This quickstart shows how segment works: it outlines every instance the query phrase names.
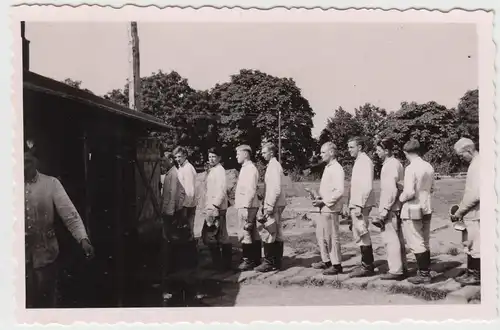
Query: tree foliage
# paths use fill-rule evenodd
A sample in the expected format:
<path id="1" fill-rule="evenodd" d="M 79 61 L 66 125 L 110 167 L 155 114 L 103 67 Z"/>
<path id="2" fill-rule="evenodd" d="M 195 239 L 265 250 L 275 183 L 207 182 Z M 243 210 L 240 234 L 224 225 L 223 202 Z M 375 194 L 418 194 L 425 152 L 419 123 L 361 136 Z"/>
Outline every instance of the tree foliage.
<path id="1" fill-rule="evenodd" d="M 62 82 L 72 87 L 79 89 L 81 89 L 87 92 L 93 94 L 93 92 L 88 89 L 84 88 L 84 89 L 81 88 L 82 81 L 78 80 L 74 80 L 70 78 L 67 78 L 63 81 Z"/>

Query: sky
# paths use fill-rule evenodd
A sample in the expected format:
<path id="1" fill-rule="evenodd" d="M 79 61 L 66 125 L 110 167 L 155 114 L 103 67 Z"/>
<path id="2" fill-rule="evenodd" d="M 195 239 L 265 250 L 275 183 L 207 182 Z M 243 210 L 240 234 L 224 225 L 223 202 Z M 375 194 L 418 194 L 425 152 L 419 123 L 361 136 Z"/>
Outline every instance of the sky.
<path id="1" fill-rule="evenodd" d="M 139 22 L 141 77 L 160 70 L 167 72 L 174 70 L 187 79 L 192 88 L 209 89 L 217 83 L 226 82 L 241 69 L 256 69 L 275 76 L 293 78 L 315 113 L 313 135 L 317 137 L 339 105 L 349 112 L 368 102 L 392 112 L 398 110 L 401 102 L 422 102 L 435 101 L 448 107 L 456 107 L 466 90 L 478 88 L 478 42 L 475 24 L 432 23 L 397 24 L 393 23 L 144 23 Z M 26 24 L 26 37 L 30 42 L 30 70 L 57 80 L 69 78 L 82 81 L 82 86 L 101 96 L 114 88 L 123 88 L 129 73 L 127 23 L 85 22 L 34 22 Z"/>

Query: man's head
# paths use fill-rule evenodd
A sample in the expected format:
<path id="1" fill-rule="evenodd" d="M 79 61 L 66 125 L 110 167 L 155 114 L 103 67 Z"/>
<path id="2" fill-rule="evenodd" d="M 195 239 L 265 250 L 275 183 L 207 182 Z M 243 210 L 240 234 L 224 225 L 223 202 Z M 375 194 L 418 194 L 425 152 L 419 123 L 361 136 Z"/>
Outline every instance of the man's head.
<path id="1" fill-rule="evenodd" d="M 476 153 L 476 150 L 474 142 L 470 139 L 466 138 L 462 138 L 456 142 L 454 146 L 454 149 L 457 155 L 464 160 L 468 162 L 471 162 L 473 158 Z"/>
<path id="2" fill-rule="evenodd" d="M 403 148 L 404 153 L 407 159 L 410 160 L 420 154 L 421 148 L 420 143 L 415 139 L 411 139 L 407 142 L 406 142 Z"/>
<path id="3" fill-rule="evenodd" d="M 173 154 L 177 163 L 179 166 L 183 165 L 187 158 L 187 152 L 186 148 L 185 148 L 181 146 L 175 148 Z"/>
<path id="4" fill-rule="evenodd" d="M 163 157 L 164 165 L 167 171 L 175 165 L 175 158 L 173 154 L 174 153 L 169 152 L 165 152 Z"/>
<path id="5" fill-rule="evenodd" d="M 382 160 L 384 160 L 392 155 L 394 151 L 395 145 L 394 140 L 390 138 L 385 138 L 377 142 L 376 147 L 376 153 L 378 157 Z"/>
<path id="6" fill-rule="evenodd" d="M 217 147 L 213 147 L 208 150 L 208 161 L 210 166 L 213 167 L 219 164 L 221 159 L 221 154 Z"/>
<path id="7" fill-rule="evenodd" d="M 24 171 L 25 181 L 27 181 L 31 180 L 36 176 L 37 172 L 37 166 L 38 161 L 36 157 L 33 152 L 29 151 L 25 151 L 24 154 Z"/>
<path id="8" fill-rule="evenodd" d="M 250 160 L 252 150 L 250 146 L 246 145 L 241 145 L 236 148 L 236 157 L 239 164 L 243 164 L 245 161 Z"/>
<path id="9" fill-rule="evenodd" d="M 355 158 L 363 151 L 364 147 L 364 142 L 362 138 L 358 136 L 357 136 L 349 139 L 348 144 L 348 150 L 351 156 Z"/>
<path id="10" fill-rule="evenodd" d="M 335 155 L 336 147 L 334 143 L 332 142 L 327 142 L 323 144 L 320 151 L 320 155 L 323 162 L 327 163 L 334 159 Z"/>
<path id="11" fill-rule="evenodd" d="M 266 142 L 268 143 L 263 144 L 262 149 L 262 156 L 265 160 L 269 162 L 272 159 L 270 158 L 276 157 L 277 151 L 277 150 L 276 146 L 272 143 L 270 142 Z"/>

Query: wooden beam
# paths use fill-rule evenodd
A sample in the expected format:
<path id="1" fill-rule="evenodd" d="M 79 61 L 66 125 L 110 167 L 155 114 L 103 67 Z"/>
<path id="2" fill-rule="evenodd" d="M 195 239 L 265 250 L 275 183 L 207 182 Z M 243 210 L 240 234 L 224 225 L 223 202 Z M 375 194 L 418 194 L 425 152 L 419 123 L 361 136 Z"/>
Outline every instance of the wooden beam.
<path id="1" fill-rule="evenodd" d="M 139 40 L 138 33 L 137 22 L 130 22 L 129 27 L 129 65 L 130 69 L 129 74 L 129 106 L 130 108 L 138 111 L 142 111 L 141 95 L 140 76 L 140 63 Z"/>

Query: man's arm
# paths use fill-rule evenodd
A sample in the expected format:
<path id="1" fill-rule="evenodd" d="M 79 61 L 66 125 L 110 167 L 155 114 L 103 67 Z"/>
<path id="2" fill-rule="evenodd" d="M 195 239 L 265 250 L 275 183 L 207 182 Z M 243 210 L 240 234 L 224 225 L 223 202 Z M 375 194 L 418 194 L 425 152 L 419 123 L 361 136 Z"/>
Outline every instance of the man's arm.
<path id="1" fill-rule="evenodd" d="M 84 239 L 88 239 L 88 236 L 85 227 L 81 218 L 79 214 L 71 201 L 64 188 L 58 179 L 52 178 L 53 182 L 52 187 L 52 198 L 57 212 L 62 220 L 64 224 L 68 229 L 74 238 L 80 243 Z"/>
<path id="2" fill-rule="evenodd" d="M 258 171 L 256 167 L 252 167 L 250 171 L 247 172 L 248 177 L 245 178 L 246 187 L 246 198 L 245 205 L 247 205 L 247 207 L 251 207 L 254 199 L 257 192 L 257 187 L 258 183 L 259 175 Z"/>
<path id="3" fill-rule="evenodd" d="M 412 169 L 408 166 L 405 171 L 404 182 L 404 186 L 403 191 L 400 196 L 400 202 L 404 203 L 414 198 L 415 196 L 415 175 Z"/>
<path id="4" fill-rule="evenodd" d="M 329 174 L 330 188 L 327 195 L 321 197 L 325 205 L 330 208 L 333 208 L 336 204 L 342 197 L 344 193 L 344 184 L 345 174 L 343 168 L 340 166 Z"/>
<path id="5" fill-rule="evenodd" d="M 163 198 L 162 213 L 166 214 L 167 215 L 173 215 L 175 207 L 175 198 L 177 191 L 177 186 L 172 184 L 173 180 L 172 179 L 172 173 L 168 173 L 165 177 L 163 187 Z"/>
<path id="6" fill-rule="evenodd" d="M 281 193 L 281 178 L 282 174 L 279 167 L 277 163 L 271 163 L 266 170 L 270 172 L 268 172 L 266 177 L 265 188 L 265 208 L 273 209 Z"/>
<path id="7" fill-rule="evenodd" d="M 395 163 L 390 166 L 381 178 L 381 187 L 379 207 L 379 213 L 384 214 L 389 211 L 390 211 L 397 198 L 398 192 L 397 184 L 399 179 L 399 163 Z"/>
<path id="8" fill-rule="evenodd" d="M 194 201 L 195 196 L 195 192 L 196 172 L 193 170 L 195 169 L 187 168 L 183 170 L 182 177 L 182 181 L 184 188 L 186 196 L 185 201 L 186 203 L 190 203 Z"/>
<path id="9" fill-rule="evenodd" d="M 220 167 L 216 173 L 217 175 L 216 180 L 217 178 L 217 189 L 216 196 L 214 200 L 214 206 L 218 208 L 220 208 L 225 196 L 227 193 L 226 175 L 224 170 Z"/>
<path id="10" fill-rule="evenodd" d="M 479 168 L 474 171 L 473 177 L 467 177 L 465 189 L 463 197 L 458 209 L 456 213 L 458 216 L 462 216 L 466 214 L 475 206 L 480 203 L 480 191 Z"/>

